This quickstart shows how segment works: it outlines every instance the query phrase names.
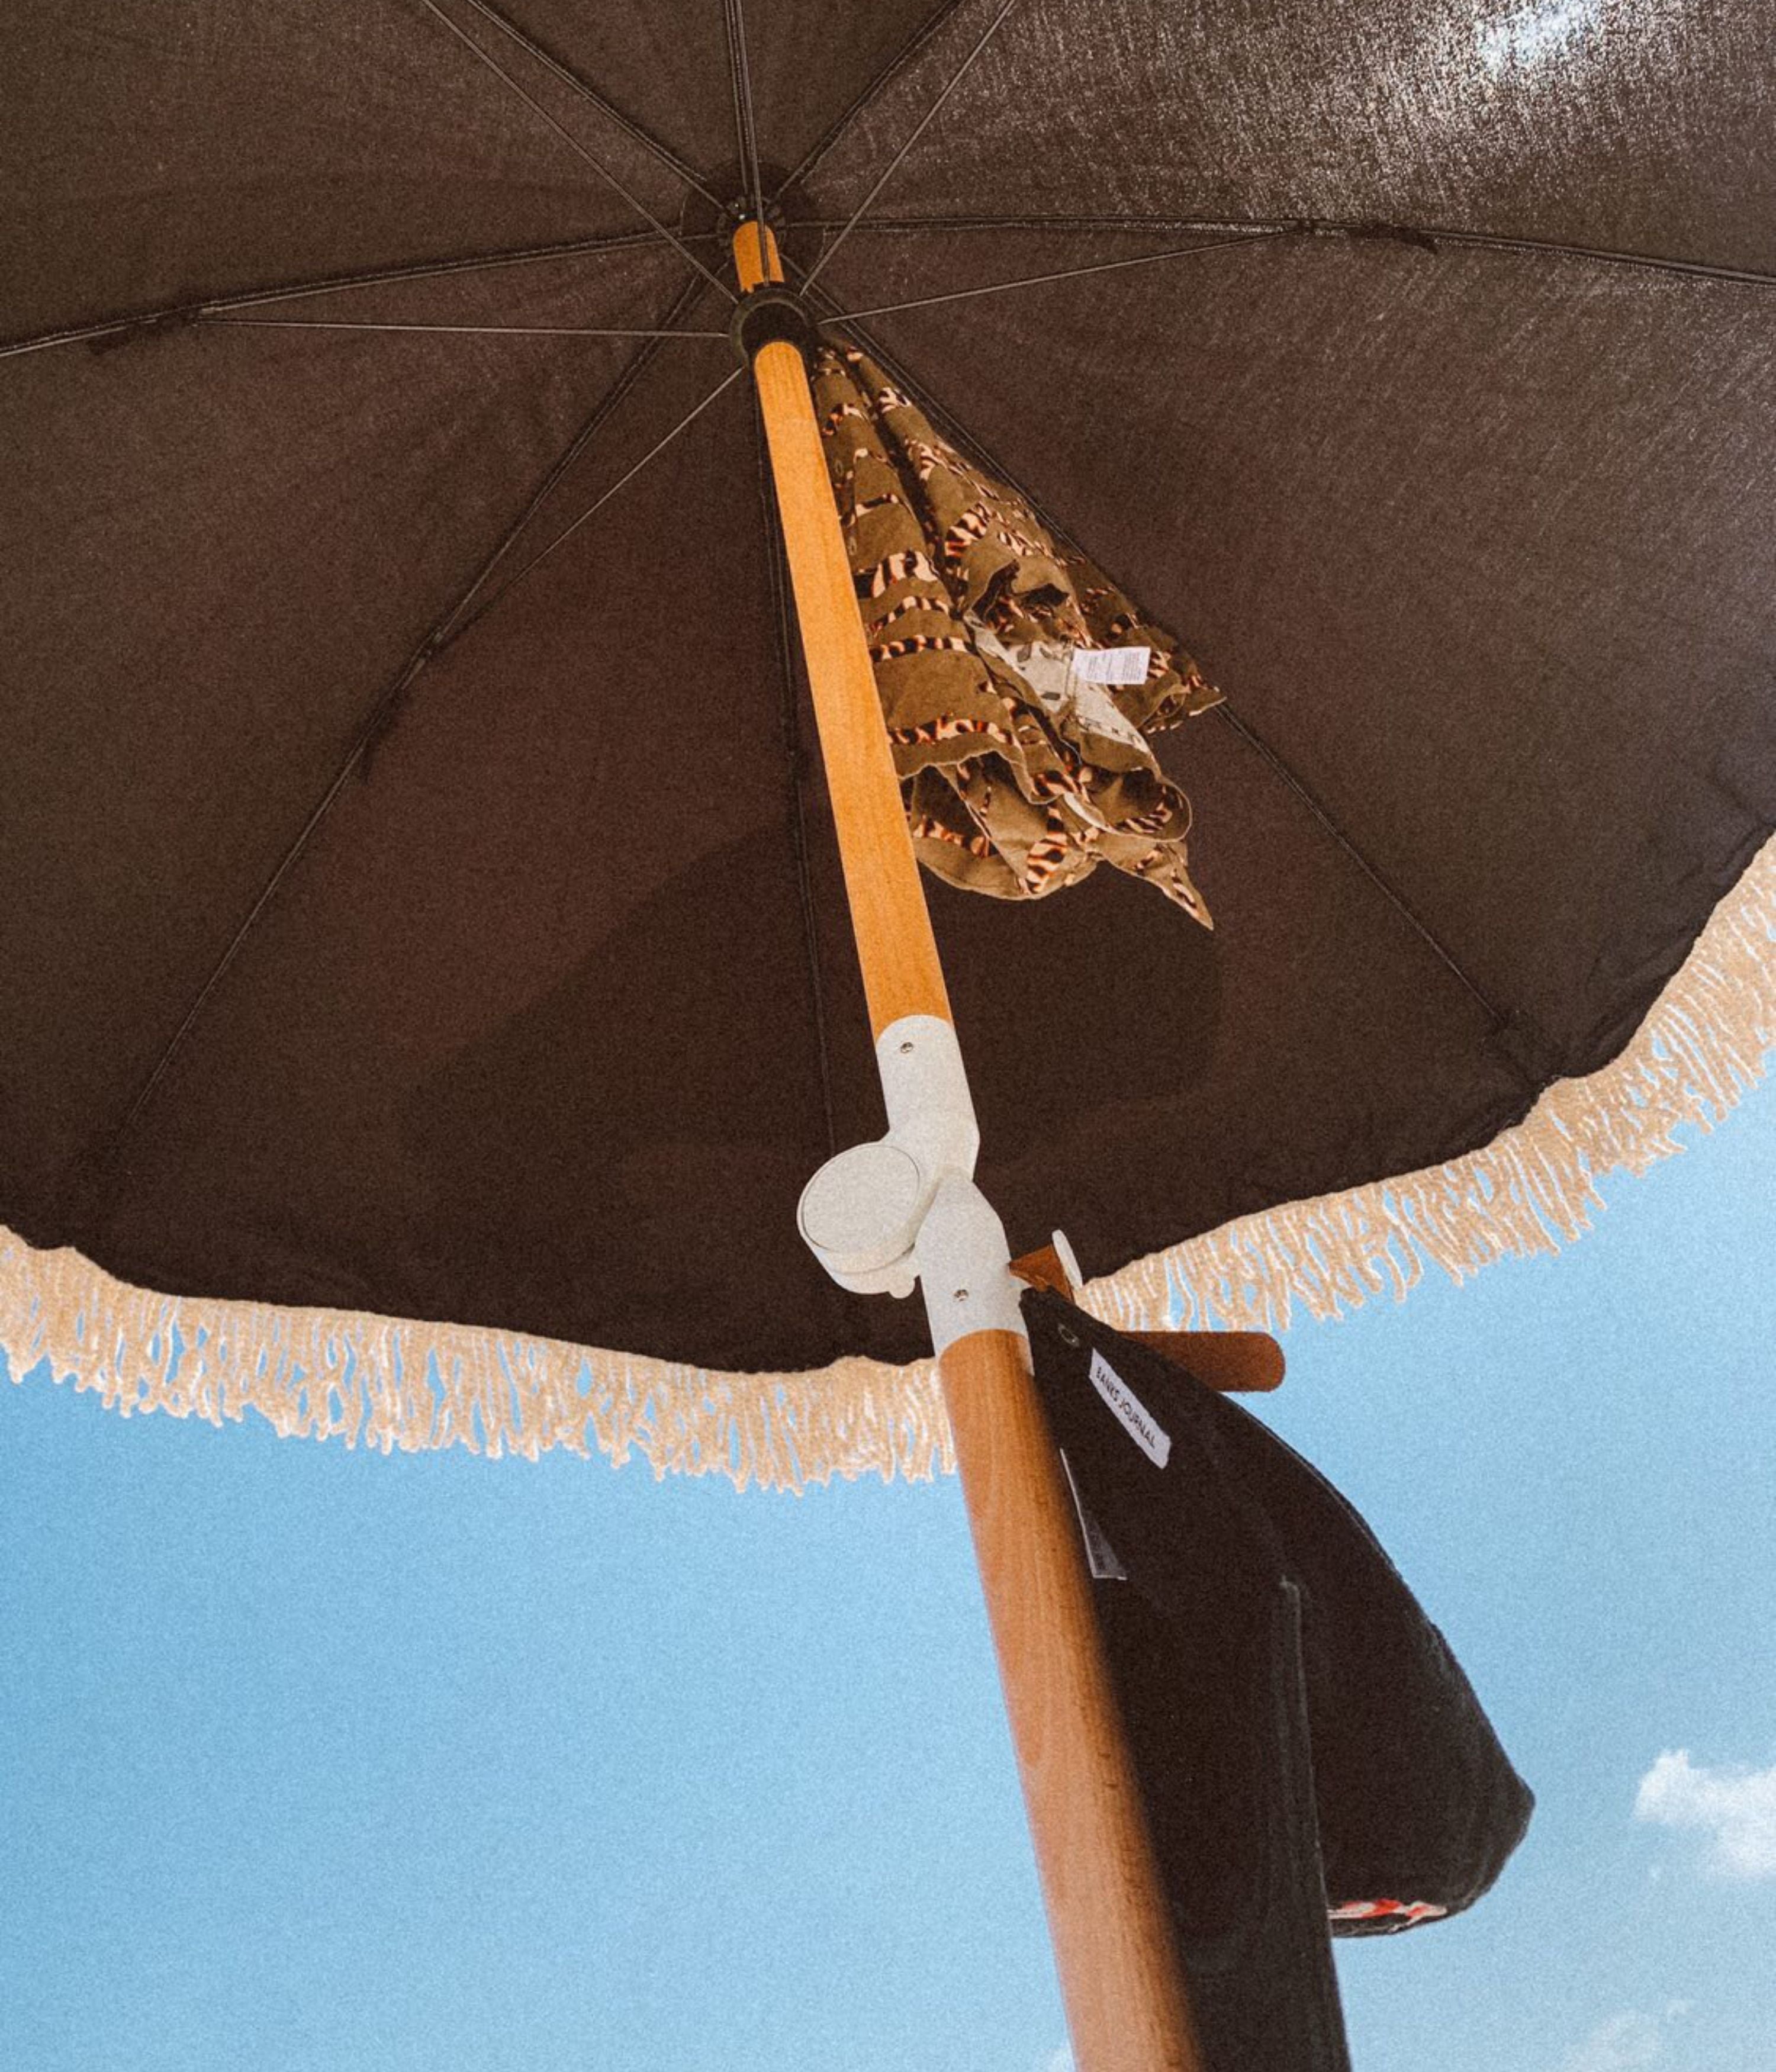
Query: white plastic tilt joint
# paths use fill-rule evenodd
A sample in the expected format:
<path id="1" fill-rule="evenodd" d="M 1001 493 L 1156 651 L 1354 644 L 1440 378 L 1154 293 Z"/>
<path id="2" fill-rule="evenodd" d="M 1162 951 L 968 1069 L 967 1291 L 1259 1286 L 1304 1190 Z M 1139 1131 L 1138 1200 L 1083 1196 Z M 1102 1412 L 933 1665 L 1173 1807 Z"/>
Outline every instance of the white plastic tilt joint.
<path id="1" fill-rule="evenodd" d="M 978 1131 L 954 1028 L 938 1018 L 910 1015 L 885 1029 L 875 1046 L 890 1126 L 882 1139 L 850 1148 L 826 1162 L 808 1184 L 800 1199 L 797 1218 L 804 1239 L 837 1282 L 853 1292 L 910 1295 L 918 1272 L 913 1248 L 939 1181 L 948 1173 L 971 1177 L 978 1147 Z"/>
<path id="2" fill-rule="evenodd" d="M 1020 1304 L 1021 1287 L 1009 1271 L 1010 1254 L 1004 1225 L 972 1178 L 951 1173 L 940 1181 L 918 1233 L 915 1251 L 935 1352 L 940 1357 L 955 1341 L 982 1330 L 1001 1330 L 1025 1335 Z"/>
<path id="3" fill-rule="evenodd" d="M 853 1292 L 908 1295 L 922 1278 L 937 1350 L 973 1330 L 1022 1328 L 1003 1227 L 972 1181 L 980 1137 L 955 1031 L 947 1021 L 912 1015 L 885 1030 L 875 1046 L 890 1125 L 884 1137 L 841 1153 L 823 1166 L 804 1190 L 797 1215 L 803 1237 L 835 1281 Z"/>

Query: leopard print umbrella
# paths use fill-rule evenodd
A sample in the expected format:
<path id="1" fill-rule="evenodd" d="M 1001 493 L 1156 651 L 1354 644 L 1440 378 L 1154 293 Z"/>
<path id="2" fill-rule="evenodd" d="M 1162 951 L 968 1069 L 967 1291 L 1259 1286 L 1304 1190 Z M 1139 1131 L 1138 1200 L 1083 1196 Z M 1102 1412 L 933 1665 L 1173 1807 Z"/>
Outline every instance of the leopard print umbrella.
<path id="1" fill-rule="evenodd" d="M 915 849 L 928 868 L 960 887 L 1005 898 L 1038 898 L 1086 878 L 1102 861 L 1153 885 L 1206 927 L 1213 923 L 1187 868 L 1188 800 L 1159 767 L 1146 737 L 1215 706 L 1221 697 L 1172 635 L 1145 622 L 1099 569 L 1056 538 L 1023 499 L 962 457 L 873 360 L 855 348 L 824 347 L 813 368 L 816 407 Z"/>

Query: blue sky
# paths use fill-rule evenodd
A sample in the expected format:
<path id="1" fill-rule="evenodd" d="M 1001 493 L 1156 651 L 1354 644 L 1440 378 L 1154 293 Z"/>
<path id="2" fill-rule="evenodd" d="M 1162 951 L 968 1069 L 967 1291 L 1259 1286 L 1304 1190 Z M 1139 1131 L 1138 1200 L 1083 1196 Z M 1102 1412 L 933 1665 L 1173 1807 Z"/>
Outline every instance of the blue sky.
<path id="1" fill-rule="evenodd" d="M 574 1461 L 380 1457 L 156 1418 L 125 1421 L 40 1379 L 0 1391 L 0 1815 L 7 1903 L 0 1916 L 0 2062 L 23 2072 L 755 2072 L 813 2063 L 836 2072 L 1048 2072 L 1066 2065 L 1062 2019 L 956 1486 L 845 1486 L 784 1498 Z M 1540 1805 L 1530 1837 L 1494 1895 L 1461 1920 L 1342 1951 L 1342 1976 L 1359 2072 L 1776 2072 L 1776 1097 L 1760 1089 L 1713 1135 L 1642 1179 L 1615 1178 L 1598 1228 L 1556 1260 L 1515 1263 L 1289 1336 L 1290 1378 L 1264 1412 L 1355 1498 L 1455 1645 Z"/>

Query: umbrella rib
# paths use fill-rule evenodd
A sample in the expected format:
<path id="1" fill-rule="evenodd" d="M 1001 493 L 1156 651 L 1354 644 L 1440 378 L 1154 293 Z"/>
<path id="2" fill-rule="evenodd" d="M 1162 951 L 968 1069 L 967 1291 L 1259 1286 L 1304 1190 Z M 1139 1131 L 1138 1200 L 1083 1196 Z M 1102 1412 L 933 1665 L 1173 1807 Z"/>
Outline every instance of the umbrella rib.
<path id="1" fill-rule="evenodd" d="M 1223 219 L 1108 216 L 1078 217 L 1040 216 L 875 218 L 851 227 L 868 235 L 1020 231 L 1050 233 L 1153 235 L 1201 232 L 1330 237 L 1520 252 L 1755 286 L 1776 286 L 1776 273 L 1704 261 L 1685 260 L 1567 242 L 1473 231 L 1445 226 L 1403 224 L 1365 219 Z M 824 233 L 839 226 L 832 220 L 805 217 L 785 228 Z"/>
<path id="2" fill-rule="evenodd" d="M 452 260 L 421 262 L 328 278 L 318 282 L 290 283 L 238 291 L 125 316 L 114 316 L 0 345 L 0 359 L 68 344 L 94 341 L 164 326 L 168 327 L 216 313 L 397 282 L 489 270 L 549 260 L 648 249 L 657 242 L 651 234 L 636 230 L 538 247 L 521 248 Z"/>
<path id="3" fill-rule="evenodd" d="M 862 234 L 892 236 L 927 232 L 1053 232 L 1064 233 L 1131 233 L 1231 232 L 1302 228 L 1298 220 L 1139 216 L 1121 214 L 1076 216 L 874 216 L 856 227 Z M 823 233 L 842 228 L 842 219 L 801 216 L 786 224 L 785 228 Z"/>
<path id="4" fill-rule="evenodd" d="M 829 321 L 848 323 L 876 316 L 922 309 L 1030 286 L 1063 282 L 1095 274 L 1155 264 L 1184 257 L 1267 242 L 1289 232 L 1263 230 L 1166 250 L 976 286 L 844 314 Z"/>
<path id="5" fill-rule="evenodd" d="M 1485 249 L 1519 250 L 1754 286 L 1776 286 L 1776 273 L 1597 248 L 1450 230 L 1289 220 L 1238 222 L 1218 219 L 1129 218 L 975 218 L 875 219 L 854 226 L 863 234 L 899 235 L 923 232 L 1020 231 L 1143 234 L 1209 231 L 1427 238 Z M 368 287 L 609 252 L 643 249 L 655 240 L 639 231 L 441 261 L 427 261 L 304 282 L 286 283 L 121 316 L 0 344 L 0 359 L 175 324 L 227 310 Z M 836 225 L 809 218 L 786 227 L 824 231 Z"/>
<path id="6" fill-rule="evenodd" d="M 452 643 L 479 621 L 614 497 L 652 460 L 738 380 L 746 370 L 738 367 L 688 412 L 658 442 L 536 555 L 520 566 L 508 583 L 467 617 L 450 627 L 438 643 L 440 648 Z"/>
<path id="7" fill-rule="evenodd" d="M 1003 4 L 881 173 L 830 247 L 822 253 L 807 277 L 807 286 L 812 287 L 827 264 L 839 250 L 877 196 L 925 132 L 952 92 L 970 70 L 1002 24 L 1018 3 L 1018 0 L 1003 0 Z"/>
<path id="8" fill-rule="evenodd" d="M 1494 1027 L 1502 1026 L 1510 1019 L 1470 975 L 1384 873 L 1366 856 L 1314 792 L 1274 748 L 1235 713 L 1225 699 L 1215 710 L 1264 758 L 1486 1013 Z M 865 332 L 857 334 L 867 351 L 949 435 L 958 448 L 976 457 L 988 470 L 1013 491 L 1052 533 L 1083 554 L 1087 551 L 1070 531 L 954 415 L 936 402 L 907 370 Z M 820 290 L 820 298 L 832 306 L 832 297 Z"/>
<path id="9" fill-rule="evenodd" d="M 372 322 L 216 315 L 200 311 L 194 321 L 216 326 L 253 328 L 285 328 L 350 331 L 438 333 L 476 335 L 621 339 L 725 340 L 726 331 L 652 328 L 607 328 L 554 326 L 512 326 Z"/>
<path id="10" fill-rule="evenodd" d="M 1215 709 L 1223 722 L 1271 767 L 1276 775 L 1293 791 L 1341 849 L 1356 864 L 1466 990 L 1497 1029 L 1504 1026 L 1510 1018 L 1468 972 L 1450 950 L 1433 931 L 1389 877 L 1359 848 L 1314 791 L 1280 754 L 1224 701 Z"/>
<path id="11" fill-rule="evenodd" d="M 765 210 L 742 0 L 723 0 L 724 18 L 734 101 L 737 143 L 743 182 L 751 191 L 755 221 L 764 223 Z"/>
<path id="12" fill-rule="evenodd" d="M 645 344 L 609 388 L 460 594 L 433 626 L 377 697 L 323 795 L 284 853 L 216 963 L 109 1141 L 103 1157 L 113 1157 L 166 1075 L 171 1063 L 236 960 L 247 937 L 322 824 L 353 773 L 385 730 L 402 696 L 427 663 L 463 627 L 455 623 L 528 526 L 545 500 L 635 384 L 659 349 L 657 342 Z M 715 397 L 709 396 L 598 500 L 606 501 Z M 674 305 L 674 313 L 687 307 L 701 290 L 688 284 Z M 739 376 L 738 368 L 713 393 L 718 394 Z"/>
<path id="13" fill-rule="evenodd" d="M 908 40 L 809 150 L 779 188 L 779 195 L 804 182 L 824 158 L 849 127 L 965 3 L 965 0 L 943 0 Z"/>
<path id="14" fill-rule="evenodd" d="M 437 0 L 420 0 L 421 3 L 475 57 L 537 114 L 583 161 L 590 166 L 697 271 L 730 302 L 735 299 L 733 290 L 693 252 L 680 236 L 661 221 L 609 166 L 567 129 L 485 49 L 445 11 Z"/>
<path id="15" fill-rule="evenodd" d="M 569 88 L 659 160 L 668 171 L 718 210 L 722 204 L 686 162 L 631 117 L 626 114 L 487 0 L 468 0 L 467 3 L 500 29 Z"/>
<path id="16" fill-rule="evenodd" d="M 829 1156 L 839 1150 L 833 1096 L 816 905 L 812 887 L 804 779 L 807 761 L 799 729 L 794 660 L 796 643 L 783 557 L 783 542 L 763 417 L 755 389 L 754 394 L 760 499 L 777 631 L 782 691 L 781 733 L 788 763 L 791 810 L 791 837 L 809 982 L 823 1109 Z"/>
<path id="17" fill-rule="evenodd" d="M 1776 273 L 1708 262 L 1686 261 L 1555 240 L 1515 237 L 1446 228 L 1312 222 L 1301 227 L 1312 233 L 1449 244 L 1486 250 L 1511 251 L 1573 259 L 1593 263 L 1696 277 L 1740 285 L 1776 286 Z"/>
<path id="18" fill-rule="evenodd" d="M 876 359 L 936 422 L 947 429 L 954 443 L 977 454 L 987 468 L 1028 504 L 1034 513 L 1059 536 L 1083 552 L 1070 532 L 1055 520 L 1035 496 L 940 404 L 931 397 L 878 341 L 860 329 L 856 334 L 872 358 Z M 821 323 L 846 322 L 828 290 L 815 290 L 828 313 L 820 319 Z M 786 257 L 784 263 L 791 271 L 800 271 L 793 258 Z M 804 279 L 804 293 L 812 286 L 811 275 Z"/>

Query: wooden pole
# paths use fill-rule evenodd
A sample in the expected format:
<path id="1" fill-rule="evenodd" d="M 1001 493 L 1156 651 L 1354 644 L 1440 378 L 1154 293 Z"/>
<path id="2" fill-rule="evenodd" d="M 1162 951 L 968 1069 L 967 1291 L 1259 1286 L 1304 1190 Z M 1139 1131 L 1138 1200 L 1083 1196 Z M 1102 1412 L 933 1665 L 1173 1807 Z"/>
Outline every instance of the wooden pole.
<path id="1" fill-rule="evenodd" d="M 853 580 L 832 494 L 804 364 L 795 345 L 779 341 L 763 346 L 751 363 L 767 435 L 780 516 L 874 1036 L 907 1014 L 952 1019 L 923 897 L 856 600 Z M 748 223 L 736 235 L 734 253 L 742 288 L 783 278 L 771 232 Z"/>
<path id="2" fill-rule="evenodd" d="M 1201 2072 L 1181 1969 L 1092 1605 L 1075 1517 L 1030 1381 L 1026 1341 L 1012 1330 L 987 1330 L 954 1340 L 939 1367 L 1079 2072 Z M 752 358 L 873 1034 L 911 1014 L 952 1019 L 904 815 L 804 367 L 799 349 L 782 339 L 763 344 Z M 783 278 L 769 228 L 747 223 L 734 239 L 735 265 L 743 289 Z"/>

